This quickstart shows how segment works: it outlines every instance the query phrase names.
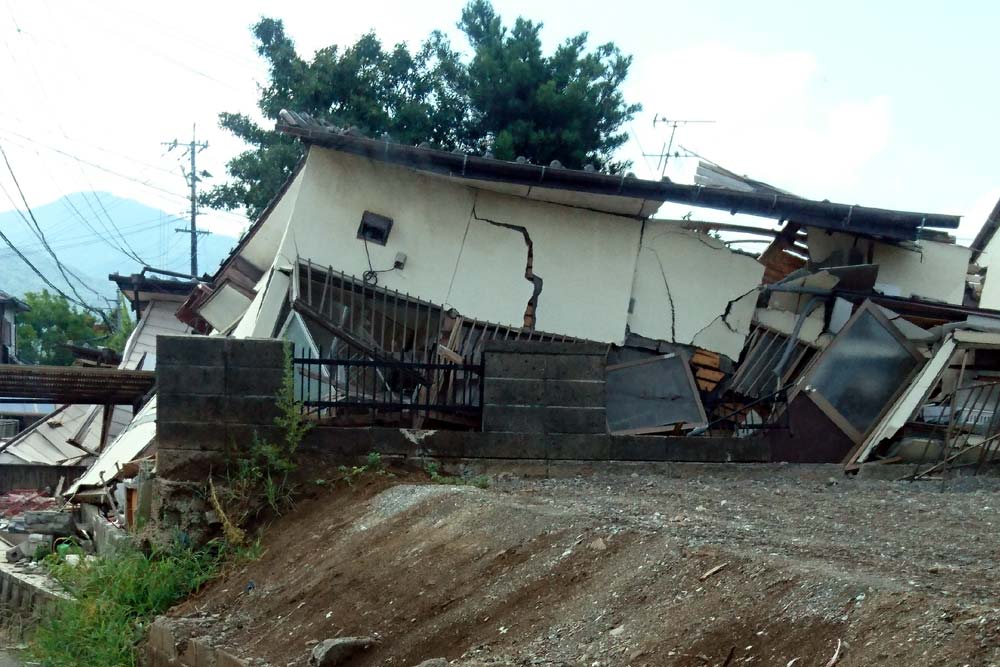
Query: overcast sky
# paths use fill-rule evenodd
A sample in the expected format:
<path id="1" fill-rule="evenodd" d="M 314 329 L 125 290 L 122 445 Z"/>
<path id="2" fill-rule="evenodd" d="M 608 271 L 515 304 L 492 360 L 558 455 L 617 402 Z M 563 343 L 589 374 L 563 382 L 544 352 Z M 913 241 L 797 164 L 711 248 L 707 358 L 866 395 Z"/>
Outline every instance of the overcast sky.
<path id="1" fill-rule="evenodd" d="M 509 24 L 518 14 L 543 22 L 547 49 L 572 34 L 588 30 L 593 44 L 611 41 L 636 58 L 625 92 L 645 108 L 627 128 L 633 137 L 622 152 L 641 177 L 658 176 L 655 153 L 661 151 L 670 131 L 653 117 L 715 121 L 679 127 L 674 143 L 720 164 L 804 196 L 856 204 L 964 215 L 959 241 L 969 242 L 1000 194 L 1000 136 L 995 129 L 999 94 L 994 74 L 1000 51 L 994 32 L 1000 9 L 983 2 L 804 2 L 569 0 L 495 0 L 494 6 Z M 257 88 L 267 74 L 255 51 L 248 27 L 262 15 L 281 17 L 303 55 L 333 43 L 348 44 L 372 28 L 385 42 L 417 43 L 435 28 L 451 33 L 456 46 L 465 46 L 455 27 L 463 0 L 332 2 L 47 2 L 43 0 L 4 0 L 0 13 L 0 79 L 4 92 L 0 115 L 0 143 L 7 151 L 33 207 L 78 190 L 107 191 L 186 216 L 185 186 L 178 164 L 179 152 L 169 153 L 160 142 L 190 139 L 193 124 L 210 147 L 199 155 L 199 165 L 222 181 L 225 161 L 241 149 L 239 143 L 216 127 L 219 111 L 255 112 Z M 247 222 L 241 216 L 206 213 L 201 221 L 214 232 L 237 235 Z M 686 157 L 669 166 L 668 176 L 690 180 L 695 160 Z M 10 178 L 2 172 L 0 183 L 12 192 Z M 10 208 L 0 195 L 0 210 Z"/>

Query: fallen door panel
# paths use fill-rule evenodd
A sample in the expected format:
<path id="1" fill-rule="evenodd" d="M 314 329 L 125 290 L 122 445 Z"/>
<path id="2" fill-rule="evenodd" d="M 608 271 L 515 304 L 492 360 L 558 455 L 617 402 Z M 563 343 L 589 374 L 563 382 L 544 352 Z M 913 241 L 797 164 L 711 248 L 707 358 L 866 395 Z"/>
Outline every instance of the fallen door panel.
<path id="1" fill-rule="evenodd" d="M 648 357 L 642 360 L 608 365 L 606 377 L 606 404 L 609 430 L 613 433 L 625 431 L 635 433 L 637 428 L 647 433 L 656 428 L 677 424 L 696 426 L 706 423 L 706 418 L 689 365 L 682 355 L 668 354 Z"/>

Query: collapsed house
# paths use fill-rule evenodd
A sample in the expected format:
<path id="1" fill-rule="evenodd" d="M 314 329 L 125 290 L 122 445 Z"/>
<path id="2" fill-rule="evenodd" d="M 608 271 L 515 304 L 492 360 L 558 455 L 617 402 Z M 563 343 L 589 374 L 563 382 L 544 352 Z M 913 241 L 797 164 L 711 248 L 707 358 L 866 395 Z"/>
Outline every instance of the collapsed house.
<path id="1" fill-rule="evenodd" d="M 957 245 L 945 230 L 958 227 L 959 217 L 888 210 L 808 200 L 703 162 L 694 186 L 517 162 L 407 146 L 365 137 L 286 111 L 277 129 L 308 144 L 308 154 L 219 270 L 211 284 L 198 287 L 179 313 L 193 328 L 236 337 L 280 337 L 292 342 L 299 357 L 295 389 L 317 416 L 389 421 L 409 425 L 471 425 L 448 402 L 482 405 L 482 387 L 474 372 L 490 340 L 609 344 L 603 376 L 605 431 L 612 434 L 730 435 L 771 438 L 773 460 L 858 463 L 898 459 L 929 406 L 962 399 L 986 413 L 982 369 L 953 378 L 961 355 L 988 358 L 980 335 L 975 348 L 964 332 L 1000 329 L 1000 311 L 978 306 L 976 280 L 968 271 L 973 250 Z M 664 201 L 777 220 L 777 227 L 656 219 L 652 216 Z M 730 249 L 719 234 L 751 234 L 769 240 L 759 257 Z M 936 411 L 947 441 L 952 432 L 968 435 L 967 406 Z M 975 442 L 991 443 L 996 424 L 979 416 Z M 421 378 L 390 362 L 439 364 Z M 977 447 L 983 462 L 995 456 L 987 446 L 964 443 L 960 448 Z"/>

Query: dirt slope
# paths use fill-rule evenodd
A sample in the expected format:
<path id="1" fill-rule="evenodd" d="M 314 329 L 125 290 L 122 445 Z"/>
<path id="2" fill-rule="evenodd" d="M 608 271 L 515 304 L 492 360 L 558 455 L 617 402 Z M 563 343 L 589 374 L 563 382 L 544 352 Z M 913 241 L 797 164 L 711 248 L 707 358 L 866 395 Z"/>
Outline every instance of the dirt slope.
<path id="1" fill-rule="evenodd" d="M 339 635 L 378 635 L 379 645 L 350 664 L 412 666 L 428 658 L 445 657 L 460 665 L 827 665 L 839 641 L 844 645 L 838 665 L 1000 665 L 999 493 L 989 491 L 946 493 L 889 483 L 693 480 L 634 475 L 591 479 L 499 482 L 490 490 L 405 483 L 374 477 L 355 487 L 329 490 L 301 504 L 293 516 L 267 530 L 265 556 L 242 570 L 231 573 L 173 612 L 199 620 L 200 632 L 236 653 L 278 666 L 303 665 L 312 642 Z"/>

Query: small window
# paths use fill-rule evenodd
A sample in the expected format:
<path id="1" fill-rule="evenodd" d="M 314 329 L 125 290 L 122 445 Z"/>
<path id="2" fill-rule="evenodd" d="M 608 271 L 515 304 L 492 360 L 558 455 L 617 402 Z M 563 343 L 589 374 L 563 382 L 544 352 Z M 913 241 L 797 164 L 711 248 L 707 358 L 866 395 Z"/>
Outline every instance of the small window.
<path id="1" fill-rule="evenodd" d="M 381 245 L 386 245 L 389 234 L 393 225 L 393 220 L 388 217 L 373 213 L 369 211 L 364 211 L 358 231 L 357 238 L 366 240 Z"/>

